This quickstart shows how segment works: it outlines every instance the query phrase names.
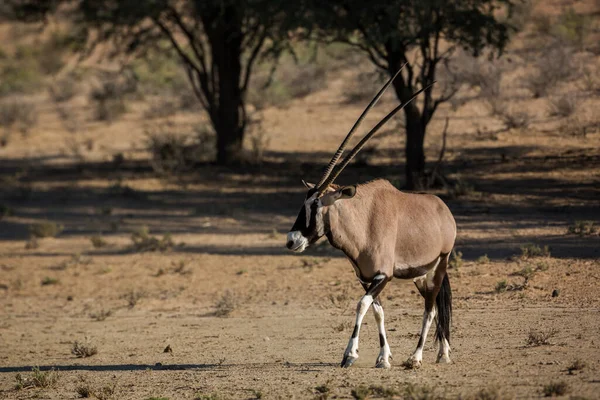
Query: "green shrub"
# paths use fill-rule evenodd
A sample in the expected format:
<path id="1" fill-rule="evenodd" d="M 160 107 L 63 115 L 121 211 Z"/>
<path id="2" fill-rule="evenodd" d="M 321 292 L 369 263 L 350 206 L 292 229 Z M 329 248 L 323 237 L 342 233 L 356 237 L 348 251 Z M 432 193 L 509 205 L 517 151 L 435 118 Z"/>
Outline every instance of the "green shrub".
<path id="1" fill-rule="evenodd" d="M 593 221 L 575 221 L 574 225 L 569 226 L 567 233 L 570 234 L 575 234 L 580 236 L 584 236 L 595 235 L 599 233 L 599 229 L 598 228 Z"/>
<path id="2" fill-rule="evenodd" d="M 532 243 L 528 243 L 520 247 L 522 253 L 521 257 L 524 259 L 540 257 L 550 257 L 551 254 L 548 246 L 541 247 Z"/>
<path id="3" fill-rule="evenodd" d="M 29 230 L 32 237 L 41 238 L 51 237 L 55 237 L 60 234 L 63 230 L 65 226 L 52 222 L 45 222 L 35 223 L 29 226 Z"/>

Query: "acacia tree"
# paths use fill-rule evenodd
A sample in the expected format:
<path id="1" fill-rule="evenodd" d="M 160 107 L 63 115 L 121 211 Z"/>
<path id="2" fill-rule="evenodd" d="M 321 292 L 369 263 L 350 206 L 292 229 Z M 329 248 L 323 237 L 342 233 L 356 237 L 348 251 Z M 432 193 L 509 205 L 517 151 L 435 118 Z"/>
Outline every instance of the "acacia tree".
<path id="1" fill-rule="evenodd" d="M 217 162 L 221 164 L 234 164 L 240 162 L 244 134 L 248 121 L 245 106 L 245 95 L 248 89 L 253 67 L 259 58 L 279 54 L 286 43 L 288 31 L 296 21 L 297 3 L 274 0 L 101 0 L 55 0 L 39 2 L 35 0 L 9 0 L 15 18 L 27 21 L 38 20 L 55 11 L 64 4 L 63 11 L 71 14 L 74 20 L 85 25 L 98 41 L 111 40 L 120 51 L 132 52 L 141 51 L 161 41 L 167 41 L 181 61 L 196 96 L 209 117 L 217 137 Z"/>
<path id="2" fill-rule="evenodd" d="M 406 63 L 403 74 L 394 80 L 394 87 L 398 100 L 406 102 L 414 92 L 434 82 L 440 65 L 446 62 L 457 48 L 462 48 L 477 56 L 486 48 L 500 53 L 507 43 L 511 28 L 506 18 L 500 19 L 503 9 L 505 16 L 509 15 L 514 5 L 512 0 L 335 0 L 327 1 L 313 0 L 311 7 L 322 39 L 347 43 L 363 51 L 374 65 L 392 75 Z M 420 189 L 424 187 L 426 174 L 425 167 L 424 141 L 427 127 L 439 105 L 448 100 L 456 93 L 457 88 L 444 91 L 436 96 L 437 85 L 424 91 L 421 107 L 415 101 L 404 108 L 406 123 L 406 187 L 410 189 Z"/>

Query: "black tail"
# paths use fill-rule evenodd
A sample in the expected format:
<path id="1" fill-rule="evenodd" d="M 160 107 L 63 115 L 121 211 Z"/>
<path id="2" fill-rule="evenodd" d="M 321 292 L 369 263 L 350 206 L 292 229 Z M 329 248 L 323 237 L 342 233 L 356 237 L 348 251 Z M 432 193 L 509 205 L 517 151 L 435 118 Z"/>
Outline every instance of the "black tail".
<path id="1" fill-rule="evenodd" d="M 436 341 L 442 340 L 444 338 L 450 342 L 450 330 L 452 315 L 452 295 L 448 275 L 446 273 L 443 279 L 441 287 L 436 299 L 437 312 Z"/>

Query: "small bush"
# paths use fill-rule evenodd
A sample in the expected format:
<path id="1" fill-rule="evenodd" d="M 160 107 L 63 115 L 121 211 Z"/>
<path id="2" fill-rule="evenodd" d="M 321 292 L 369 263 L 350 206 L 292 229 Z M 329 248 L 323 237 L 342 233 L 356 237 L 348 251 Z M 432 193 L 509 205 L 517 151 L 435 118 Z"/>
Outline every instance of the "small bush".
<path id="1" fill-rule="evenodd" d="M 552 328 L 544 331 L 537 331 L 531 330 L 528 335 L 527 342 L 526 342 L 528 346 L 535 346 L 550 345 L 550 339 L 555 336 L 558 332 L 556 329 Z"/>
<path id="2" fill-rule="evenodd" d="M 236 294 L 232 290 L 227 289 L 223 294 L 217 301 L 215 304 L 216 311 L 215 312 L 215 316 L 219 317 L 223 317 L 227 316 L 237 307 L 239 302 Z"/>
<path id="3" fill-rule="evenodd" d="M 90 398 L 94 396 L 92 388 L 88 385 L 87 384 L 83 384 L 76 387 L 76 391 L 80 398 Z"/>
<path id="4" fill-rule="evenodd" d="M 527 280 L 532 279 L 535 274 L 536 271 L 530 266 L 525 266 L 520 270 L 512 274 L 516 276 L 521 276 Z"/>
<path id="5" fill-rule="evenodd" d="M 39 367 L 33 367 L 32 370 L 32 375 L 28 377 L 25 377 L 18 373 L 15 378 L 17 382 L 14 389 L 18 390 L 35 387 L 41 388 L 45 388 L 54 387 L 57 383 L 59 379 L 59 373 L 53 368 L 47 371 L 40 371 Z"/>
<path id="6" fill-rule="evenodd" d="M 573 234 L 581 236 L 586 236 L 595 235 L 599 233 L 599 229 L 598 228 L 593 221 L 575 221 L 574 225 L 569 226 L 567 233 L 569 234 Z"/>
<path id="7" fill-rule="evenodd" d="M 108 317 L 112 315 L 112 311 L 111 310 L 107 310 L 101 309 L 100 311 L 96 312 L 90 314 L 90 318 L 94 319 L 96 321 L 103 321 Z"/>
<path id="8" fill-rule="evenodd" d="M 127 111 L 125 103 L 125 96 L 137 90 L 135 78 L 128 75 L 118 75 L 104 78 L 90 93 L 89 99 L 94 104 L 95 110 L 95 117 L 97 120 L 111 122 L 116 120 Z"/>
<path id="9" fill-rule="evenodd" d="M 24 247 L 26 250 L 30 250 L 39 248 L 39 242 L 36 237 L 33 236 L 26 242 Z"/>
<path id="10" fill-rule="evenodd" d="M 563 381 L 558 382 L 553 382 L 549 384 L 544 386 L 542 391 L 545 397 L 564 396 L 569 390 L 569 385 Z"/>
<path id="11" fill-rule="evenodd" d="M 45 277 L 44 277 L 41 282 L 41 284 L 42 286 L 55 285 L 59 283 L 59 281 L 57 278 Z"/>
<path id="12" fill-rule="evenodd" d="M 447 187 L 447 191 L 449 198 L 456 199 L 460 197 L 472 195 L 476 191 L 473 185 L 467 182 L 460 178 L 457 178 L 453 185 Z"/>
<path id="13" fill-rule="evenodd" d="M 130 290 L 125 294 L 121 297 L 126 300 L 128 305 L 128 308 L 132 309 L 133 308 L 138 304 L 139 300 L 145 297 L 145 293 L 141 291 Z"/>
<path id="14" fill-rule="evenodd" d="M 593 122 L 589 123 L 584 119 L 576 115 L 572 115 L 563 121 L 559 128 L 559 131 L 564 134 L 570 136 L 582 137 L 585 138 L 589 132 L 594 131 L 596 123 Z"/>
<path id="15" fill-rule="evenodd" d="M 457 250 L 453 248 L 449 263 L 449 268 L 451 268 L 458 269 L 462 267 L 464 262 L 462 257 L 463 253 L 459 251 L 455 251 Z"/>
<path id="16" fill-rule="evenodd" d="M 438 398 L 435 394 L 432 388 L 425 386 L 419 386 L 411 384 L 408 384 L 404 391 L 404 395 L 403 399 L 408 400 L 434 400 Z"/>
<path id="17" fill-rule="evenodd" d="M 90 236 L 90 241 L 92 244 L 94 248 L 101 248 L 106 247 L 108 243 L 104 240 L 102 236 L 98 235 L 96 235 L 91 237 Z"/>
<path id="18" fill-rule="evenodd" d="M 189 145 L 189 137 L 169 133 L 165 134 L 149 134 L 147 147 L 148 151 L 151 155 L 151 164 L 154 171 L 160 174 L 169 176 L 172 175 L 180 174 L 191 169 L 193 165 L 193 161 L 186 157 L 186 149 Z"/>
<path id="19" fill-rule="evenodd" d="M 85 358 L 90 357 L 98 353 L 96 346 L 89 343 L 83 343 L 76 341 L 72 344 L 71 353 L 79 358 Z"/>
<path id="20" fill-rule="evenodd" d="M 508 284 L 506 280 L 503 280 L 496 283 L 495 289 L 496 293 L 501 293 L 506 291 L 508 287 Z"/>
<path id="21" fill-rule="evenodd" d="M 526 88 L 530 90 L 534 98 L 543 97 L 560 82 L 565 81 L 573 77 L 576 70 L 573 65 L 571 54 L 562 46 L 556 46 L 537 59 L 535 66 L 535 70 L 525 77 L 523 83 Z"/>
<path id="22" fill-rule="evenodd" d="M 37 110 L 34 104 L 31 102 L 23 100 L 13 100 L 11 101 L 5 101 L 0 103 L 0 124 L 7 132 L 14 129 L 25 135 L 37 124 L 38 116 Z"/>
<path id="23" fill-rule="evenodd" d="M 477 392 L 474 397 L 474 400 L 498 400 L 502 399 L 501 395 L 499 394 L 498 389 L 494 388 L 484 388 Z"/>
<path id="24" fill-rule="evenodd" d="M 61 233 L 64 228 L 63 226 L 53 222 L 39 222 L 41 223 L 36 223 L 29 226 L 29 231 L 32 237 L 38 238 L 55 237 Z"/>
<path id="25" fill-rule="evenodd" d="M 4 204 L 0 204 L 0 219 L 1 221 L 3 217 L 9 217 L 14 215 L 14 211 L 11 207 Z"/>
<path id="26" fill-rule="evenodd" d="M 585 362 L 578 359 L 577 358 L 567 369 L 570 375 L 571 373 L 572 375 L 573 371 L 578 371 L 582 370 L 587 366 Z"/>
<path id="27" fill-rule="evenodd" d="M 169 123 L 151 129 L 146 132 L 147 139 L 146 148 L 150 155 L 153 170 L 159 174 L 166 176 L 178 175 L 188 171 L 196 164 L 201 162 L 212 161 L 215 157 L 215 144 L 216 136 L 207 124 L 198 125 L 187 131 L 178 131 Z"/>
<path id="28" fill-rule="evenodd" d="M 531 243 L 521 246 L 521 258 L 526 259 L 530 258 L 543 257 L 550 257 L 551 255 L 550 251 L 548 246 L 541 247 Z"/>
<path id="29" fill-rule="evenodd" d="M 565 95 L 563 96 L 550 98 L 548 101 L 548 109 L 550 116 L 570 117 L 576 110 L 577 108 L 577 99 L 573 96 L 569 96 Z"/>
<path id="30" fill-rule="evenodd" d="M 249 136 L 250 146 L 250 162 L 254 164 L 261 164 L 264 158 L 265 151 L 266 151 L 269 145 L 270 141 L 268 134 L 264 130 L 259 128 L 254 130 Z"/>
<path id="31" fill-rule="evenodd" d="M 499 116 L 507 129 L 525 129 L 530 125 L 531 121 L 531 117 L 527 112 L 523 111 L 509 111 L 507 110 Z"/>
<path id="32" fill-rule="evenodd" d="M 377 92 L 382 77 L 379 71 L 371 71 L 367 72 L 363 72 L 359 73 L 356 79 L 347 82 L 343 90 L 343 95 L 346 102 L 351 104 L 358 103 L 368 103 Z"/>
<path id="33" fill-rule="evenodd" d="M 68 76 L 56 81 L 49 88 L 49 93 L 53 101 L 57 103 L 60 103 L 68 101 L 74 97 L 77 93 L 77 85 L 74 77 Z"/>
<path id="34" fill-rule="evenodd" d="M 160 240 L 156 237 L 150 236 L 148 226 L 143 226 L 136 231 L 132 233 L 131 238 L 133 245 L 134 250 L 139 252 L 154 251 L 158 251 L 162 252 L 167 251 L 173 248 L 175 244 L 172 239 L 170 234 L 165 234 Z"/>
<path id="35" fill-rule="evenodd" d="M 486 264 L 490 263 L 490 260 L 486 253 L 485 254 L 481 256 L 476 260 L 477 264 Z"/>
<path id="36" fill-rule="evenodd" d="M 107 386 L 109 385 L 104 386 L 98 390 L 94 390 L 94 396 L 99 400 L 111 400 L 115 398 L 116 392 L 116 384 L 111 385 L 113 386 Z"/>
<path id="37" fill-rule="evenodd" d="M 592 31 L 592 21 L 589 15 L 583 14 L 577 14 L 573 8 L 571 7 L 565 9 L 554 26 L 552 32 L 563 41 L 565 41 L 579 48 L 583 48 L 585 44 L 586 39 Z"/>
<path id="38" fill-rule="evenodd" d="M 316 390 L 317 394 L 316 400 L 327 400 L 328 397 L 331 390 L 330 389 L 327 384 L 323 384 L 315 387 L 315 392 Z"/>
<path id="39" fill-rule="evenodd" d="M 150 119 L 165 118 L 176 114 L 179 108 L 179 104 L 174 99 L 169 96 L 160 96 L 159 98 L 152 101 L 148 109 L 144 113 L 145 118 Z"/>
<path id="40" fill-rule="evenodd" d="M 359 400 L 363 400 L 367 399 L 370 394 L 369 388 L 361 385 L 353 389 L 352 388 L 351 394 L 354 399 Z"/>

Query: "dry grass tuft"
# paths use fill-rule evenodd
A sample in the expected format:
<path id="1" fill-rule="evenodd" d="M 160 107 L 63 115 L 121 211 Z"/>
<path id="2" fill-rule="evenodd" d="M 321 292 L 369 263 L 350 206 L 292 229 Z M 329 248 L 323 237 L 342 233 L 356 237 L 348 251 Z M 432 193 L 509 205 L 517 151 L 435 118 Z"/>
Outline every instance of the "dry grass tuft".
<path id="1" fill-rule="evenodd" d="M 574 225 L 569 226 L 567 233 L 569 234 L 573 234 L 581 236 L 591 236 L 599 234 L 600 232 L 594 221 L 575 221 Z"/>
<path id="2" fill-rule="evenodd" d="M 545 397 L 562 396 L 569 392 L 570 389 L 568 384 L 563 381 L 558 382 L 553 382 L 549 384 L 544 386 L 542 391 Z"/>
<path id="3" fill-rule="evenodd" d="M 534 71 L 528 74 L 523 81 L 523 85 L 530 90 L 534 98 L 542 97 L 548 94 L 550 90 L 556 86 L 560 82 L 566 81 L 572 78 L 577 70 L 573 64 L 573 58 L 569 50 L 561 46 L 556 46 L 544 54 L 536 61 Z"/>
<path id="4" fill-rule="evenodd" d="M 31 236 L 37 238 L 55 237 L 60 234 L 63 230 L 65 226 L 52 222 L 47 221 L 45 222 L 35 223 L 29 226 L 29 231 Z"/>
<path id="5" fill-rule="evenodd" d="M 92 389 L 89 385 L 85 384 L 82 384 L 76 387 L 76 391 L 80 398 L 90 398 L 94 396 L 94 393 Z"/>
<path id="6" fill-rule="evenodd" d="M 93 345 L 86 341 L 85 343 L 76 341 L 72 344 L 71 353 L 79 358 L 85 358 L 90 357 L 98 353 L 97 346 Z"/>
<path id="7" fill-rule="evenodd" d="M 531 243 L 527 243 L 521 247 L 521 258 L 526 259 L 540 257 L 550 257 L 551 253 L 547 245 L 542 247 Z"/>
<path id="8" fill-rule="evenodd" d="M 38 367 L 32 368 L 32 376 L 24 376 L 19 373 L 15 376 L 16 382 L 15 389 L 19 390 L 36 387 L 39 388 L 45 388 L 54 387 L 57 383 L 59 379 L 59 373 L 53 368 L 47 371 L 41 371 Z"/>
<path id="9" fill-rule="evenodd" d="M 90 314 L 89 316 L 96 321 L 103 321 L 107 318 L 112 315 L 112 311 L 111 310 L 107 310 L 101 309 L 100 311 L 91 313 Z"/>
<path id="10" fill-rule="evenodd" d="M 142 226 L 137 231 L 132 233 L 131 238 L 134 250 L 139 252 L 156 251 L 164 252 L 172 249 L 175 245 L 170 234 L 164 234 L 161 239 L 154 237 L 149 234 L 149 230 L 147 226 Z"/>
<path id="11" fill-rule="evenodd" d="M 31 129 L 37 124 L 38 118 L 38 113 L 36 107 L 32 102 L 18 99 L 0 102 L 0 124 L 8 134 L 11 130 L 15 129 L 24 135 L 28 134 Z"/>
<path id="12" fill-rule="evenodd" d="M 139 300 L 146 296 L 145 292 L 141 291 L 131 290 L 120 297 L 127 301 L 128 308 L 132 309 L 133 308 L 138 304 Z"/>
<path id="13" fill-rule="evenodd" d="M 568 117 L 575 113 L 578 105 L 578 102 L 576 97 L 569 95 L 562 95 L 564 96 L 553 97 L 548 100 L 548 111 L 550 116 Z"/>
<path id="14" fill-rule="evenodd" d="M 487 254 L 485 254 L 477 258 L 476 262 L 478 263 L 476 264 L 486 264 L 490 263 L 490 260 Z"/>
<path id="15" fill-rule="evenodd" d="M 225 317 L 229 315 L 239 304 L 239 300 L 237 295 L 231 290 L 227 289 L 217 301 L 215 304 L 215 308 L 216 310 L 214 314 L 218 317 Z"/>
<path id="16" fill-rule="evenodd" d="M 55 285 L 59 283 L 59 280 L 56 278 L 48 277 L 44 277 L 41 282 L 41 284 L 42 286 Z"/>
<path id="17" fill-rule="evenodd" d="M 537 331 L 531 330 L 528 335 L 527 341 L 527 345 L 532 347 L 546 345 L 550 345 L 550 339 L 555 336 L 558 332 L 556 329 L 552 328 L 544 331 Z"/>
<path id="18" fill-rule="evenodd" d="M 567 369 L 570 375 L 571 373 L 572 375 L 573 371 L 578 371 L 582 370 L 587 367 L 587 365 L 584 361 L 577 359 L 567 368 Z"/>
<path id="19" fill-rule="evenodd" d="M 91 237 L 90 236 L 90 241 L 92 244 L 94 248 L 102 248 L 107 246 L 108 244 L 104 238 L 100 235 L 95 235 Z"/>

